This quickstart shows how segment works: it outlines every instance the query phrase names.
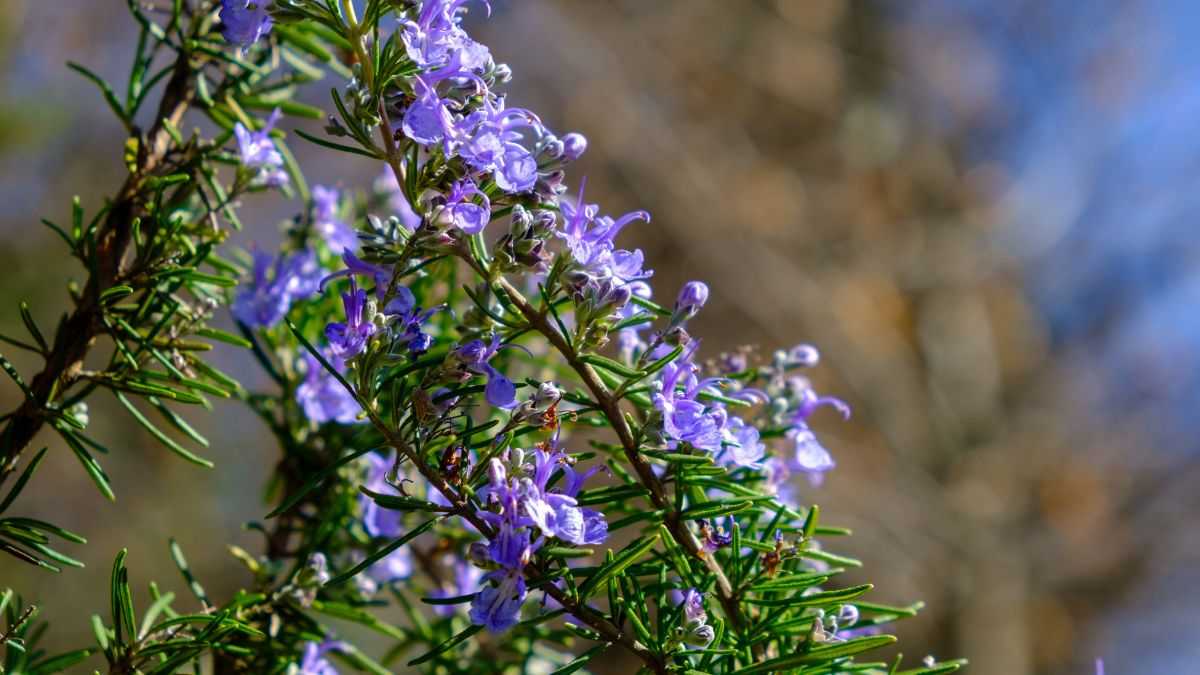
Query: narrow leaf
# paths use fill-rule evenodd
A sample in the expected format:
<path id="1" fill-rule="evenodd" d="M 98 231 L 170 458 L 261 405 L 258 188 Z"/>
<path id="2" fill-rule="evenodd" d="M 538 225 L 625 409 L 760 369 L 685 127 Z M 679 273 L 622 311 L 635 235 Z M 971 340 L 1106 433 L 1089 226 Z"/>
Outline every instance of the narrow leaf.
<path id="1" fill-rule="evenodd" d="M 48 448 L 44 447 L 36 454 L 23 471 L 6 496 L 3 501 L 0 501 L 0 513 L 2 513 L 13 503 L 35 471 L 47 452 Z"/>
<path id="2" fill-rule="evenodd" d="M 350 569 L 332 578 L 325 585 L 331 587 L 343 583 L 369 567 L 433 527 L 439 519 L 435 518 L 429 520 L 370 555 Z"/>
<path id="3" fill-rule="evenodd" d="M 74 432 L 55 424 L 55 428 L 63 438 L 76 456 L 95 485 L 108 500 L 115 501 L 115 495 L 112 490 L 107 476 L 91 454 L 83 445 Z"/>
<path id="4" fill-rule="evenodd" d="M 125 407 L 138 423 L 167 448 L 188 462 L 207 468 L 213 468 L 214 464 L 210 461 L 199 457 L 182 446 L 159 429 L 134 406 L 120 391 L 114 393 L 120 402 Z"/>
<path id="5" fill-rule="evenodd" d="M 768 660 L 736 671 L 735 675 L 751 675 L 759 673 L 783 672 L 799 666 L 816 663 L 824 663 L 834 659 L 853 655 L 888 645 L 896 642 L 896 637 L 884 635 L 860 638 L 838 643 L 832 643 L 814 647 L 806 652 L 797 654 L 792 654 Z"/>
<path id="6" fill-rule="evenodd" d="M 610 578 L 622 572 L 655 546 L 659 539 L 659 533 L 654 534 L 632 542 L 609 562 L 602 566 L 590 576 L 580 589 L 580 597 L 587 598 L 604 583 Z"/>
<path id="7" fill-rule="evenodd" d="M 408 666 L 414 666 L 422 664 L 455 647 L 480 631 L 484 627 L 479 625 L 472 625 L 436 646 L 434 649 L 408 662 Z"/>

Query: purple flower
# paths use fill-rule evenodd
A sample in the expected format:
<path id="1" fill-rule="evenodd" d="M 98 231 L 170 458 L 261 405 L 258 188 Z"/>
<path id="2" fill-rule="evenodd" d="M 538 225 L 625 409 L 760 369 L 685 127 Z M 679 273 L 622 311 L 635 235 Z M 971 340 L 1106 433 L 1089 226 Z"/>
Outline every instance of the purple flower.
<path id="1" fill-rule="evenodd" d="M 320 643 L 310 642 L 305 645 L 301 661 L 299 665 L 299 675 L 338 675 L 338 672 L 324 656 L 330 651 L 344 651 L 347 646 L 339 641 L 326 640 Z"/>
<path id="2" fill-rule="evenodd" d="M 1095 662 L 1095 675 L 1105 675 L 1105 665 L 1103 659 L 1097 658 Z"/>
<path id="3" fill-rule="evenodd" d="M 460 26 L 460 13 L 465 11 L 466 0 L 429 0 L 422 4 L 417 20 L 404 22 L 402 33 L 402 38 L 410 58 L 421 67 L 428 68 L 442 65 L 454 59 L 460 60 L 463 68 L 475 71 L 484 71 L 492 59 L 487 47 L 470 39 Z"/>
<path id="4" fill-rule="evenodd" d="M 325 331 L 333 355 L 343 360 L 355 357 L 364 351 L 370 338 L 379 330 L 367 306 L 367 294 L 365 290 L 358 289 L 352 279 L 350 291 L 342 295 L 346 318 L 346 322 L 334 322 L 327 325 Z"/>
<path id="5" fill-rule="evenodd" d="M 502 569 L 491 572 L 482 578 L 488 584 L 477 593 L 471 604 L 469 616 L 472 623 L 483 626 L 493 633 L 504 632 L 518 623 L 521 608 L 527 594 L 525 580 L 521 571 L 514 569 Z"/>
<path id="6" fill-rule="evenodd" d="M 340 219 L 338 215 L 340 193 L 335 189 L 317 185 L 312 189 L 313 213 L 313 228 L 322 238 L 333 253 L 340 255 L 345 251 L 352 251 L 358 248 L 358 239 L 352 227 Z"/>
<path id="7" fill-rule="evenodd" d="M 703 550 L 709 553 L 713 553 L 719 549 L 730 544 L 732 540 L 732 533 L 726 530 L 723 526 L 715 524 L 711 524 L 707 521 L 701 520 L 699 523 L 700 537 L 699 537 Z"/>
<path id="8" fill-rule="evenodd" d="M 493 176 L 497 185 L 506 192 L 513 194 L 527 192 L 533 188 L 537 180 L 537 163 L 530 151 L 520 146 L 514 145 L 509 145 L 497 163 L 497 169 Z"/>
<path id="9" fill-rule="evenodd" d="M 684 595 L 682 601 L 683 617 L 683 625 L 676 629 L 676 633 L 673 642 L 677 645 L 681 643 L 691 646 L 706 647 L 715 639 L 715 632 L 713 628 L 707 625 L 707 616 L 703 608 L 703 595 L 693 588 L 688 590 Z"/>
<path id="10" fill-rule="evenodd" d="M 563 153 L 564 158 L 568 161 L 575 161 L 579 159 L 586 150 L 588 143 L 586 138 L 582 134 L 571 132 L 562 137 Z"/>
<path id="11" fill-rule="evenodd" d="M 505 156 L 509 154 L 517 155 L 522 153 L 533 157 L 520 142 L 526 137 L 519 129 L 530 129 L 535 137 L 546 134 L 545 128 L 535 114 L 523 108 L 505 108 L 503 100 L 493 101 L 489 99 L 485 101 L 483 108 L 468 115 L 455 125 L 458 142 L 457 152 L 472 169 L 481 172 L 500 172 L 500 167 L 507 161 Z"/>
<path id="12" fill-rule="evenodd" d="M 433 337 L 423 332 L 423 325 L 432 315 L 445 307 L 437 307 L 425 310 L 416 305 L 415 297 L 408 288 L 401 286 L 395 290 L 395 297 L 386 306 L 385 311 L 392 323 L 390 329 L 397 345 L 407 346 L 410 355 L 417 356 L 427 351 L 433 342 Z"/>
<path id="13" fill-rule="evenodd" d="M 881 633 L 881 627 L 874 625 L 870 625 L 859 627 L 853 627 L 859 621 L 860 613 L 857 607 L 853 605 L 847 604 L 840 607 L 836 616 L 827 618 L 831 623 L 834 633 L 833 638 L 837 640 L 849 640 L 854 638 L 877 634 Z"/>
<path id="14" fill-rule="evenodd" d="M 438 94 L 438 87 L 443 81 L 468 82 L 474 89 L 473 94 L 486 94 L 486 86 L 481 78 L 463 65 L 464 55 L 460 52 L 453 52 L 444 66 L 417 76 L 412 79 L 415 98 L 405 111 L 401 121 L 401 128 L 407 137 L 426 147 L 441 144 L 446 155 L 450 157 L 455 143 L 464 133 L 449 108 L 453 101 Z"/>
<path id="15" fill-rule="evenodd" d="M 707 623 L 707 616 L 703 606 L 703 595 L 694 588 L 690 588 L 684 594 L 682 603 L 684 622 L 690 629 Z"/>
<path id="16" fill-rule="evenodd" d="M 794 444 L 794 455 L 788 466 L 792 469 L 807 474 L 812 485 L 818 485 L 822 482 L 824 473 L 835 468 L 836 464 L 829 453 L 819 442 L 811 430 L 801 423 L 788 431 L 786 436 Z"/>
<path id="17" fill-rule="evenodd" d="M 818 396 L 805 377 L 794 377 L 786 380 L 787 388 L 795 392 L 799 402 L 791 416 L 791 427 L 785 435 L 793 443 L 793 456 L 787 465 L 790 469 L 807 474 L 811 484 L 815 486 L 822 482 L 824 474 L 836 466 L 831 454 L 822 446 L 806 421 L 820 407 L 832 407 L 848 420 L 851 413 L 849 406 L 838 398 Z M 810 354 L 802 353 L 801 358 L 810 358 Z"/>
<path id="18" fill-rule="evenodd" d="M 592 510 L 578 507 L 575 496 L 589 474 L 578 474 L 571 468 L 564 492 L 551 491 L 547 487 L 555 469 L 561 466 L 568 470 L 566 454 L 556 447 L 545 449 L 540 447 L 534 450 L 534 474 L 522 483 L 522 501 L 525 512 L 542 533 L 576 545 L 599 544 L 607 538 L 607 524 L 602 514 Z"/>
<path id="19" fill-rule="evenodd" d="M 793 423 L 801 423 L 805 421 L 818 409 L 826 406 L 834 408 L 843 418 L 848 420 L 851 415 L 851 409 L 845 402 L 834 397 L 818 396 L 814 390 L 807 385 L 807 379 L 802 386 L 801 400 L 799 405 L 793 414 Z"/>
<path id="20" fill-rule="evenodd" d="M 677 313 L 684 314 L 691 316 L 697 312 L 706 304 L 709 294 L 709 289 L 705 283 L 698 281 L 692 281 L 686 283 L 682 288 L 676 300 L 675 308 Z"/>
<path id="21" fill-rule="evenodd" d="M 466 234 L 473 235 L 483 231 L 490 221 L 491 217 L 491 209 L 490 202 L 486 195 L 469 179 L 463 179 L 454 184 L 439 215 L 440 219 L 457 228 Z M 482 203 L 476 203 L 472 198 L 478 198 Z"/>
<path id="22" fill-rule="evenodd" d="M 760 440 L 760 434 L 757 428 L 744 422 L 740 417 L 729 417 L 724 432 L 724 440 L 725 452 L 721 454 L 722 459 L 737 466 L 750 467 L 757 467 L 765 455 L 765 446 Z"/>
<path id="23" fill-rule="evenodd" d="M 493 564 L 501 567 L 483 578 L 490 583 L 475 596 L 470 613 L 471 621 L 495 631 L 502 631 L 515 624 L 525 595 L 524 568 L 545 539 L 532 540 L 533 528 L 546 537 L 556 537 L 574 544 L 601 543 L 607 536 L 607 524 L 599 512 L 578 508 L 575 496 L 583 483 L 596 470 L 580 473 L 571 468 L 569 458 L 558 446 L 556 440 L 534 450 L 532 465 L 524 464 L 524 450 L 510 449 L 503 454 L 504 461 L 494 456 L 488 463 L 489 482 L 479 493 L 491 509 L 480 514 L 495 527 L 495 534 L 486 545 L 472 545 L 472 558 L 484 564 Z M 548 484 L 559 466 L 563 468 L 565 483 L 564 491 L 551 490 Z M 467 352 L 469 358 L 484 358 L 487 347 L 472 346 Z M 511 476 L 505 462 L 512 462 L 514 472 Z"/>
<path id="24" fill-rule="evenodd" d="M 615 248 L 614 239 L 626 225 L 636 220 L 650 221 L 650 215 L 644 211 L 631 212 L 617 219 L 599 215 L 597 206 L 583 202 L 586 183 L 585 178 L 581 183 L 580 192 L 575 204 L 565 200 L 559 204 L 564 220 L 564 226 L 557 234 L 565 241 L 577 263 L 592 276 L 601 277 L 613 276 L 625 282 L 648 277 L 652 274 L 642 269 L 643 256 L 640 251 L 624 251 Z"/>
<path id="25" fill-rule="evenodd" d="M 798 366 L 805 367 L 814 367 L 818 364 L 820 359 L 819 352 L 814 346 L 807 344 L 798 344 L 787 352 L 788 360 Z"/>
<path id="26" fill-rule="evenodd" d="M 724 430 L 728 419 L 728 413 L 721 404 L 707 405 L 695 399 L 700 392 L 715 385 L 719 381 L 715 379 L 699 380 L 695 374 L 698 369 L 691 361 L 694 352 L 694 348 L 663 369 L 659 383 L 660 391 L 653 396 L 654 405 L 661 412 L 663 420 L 663 430 L 673 447 L 679 443 L 687 443 L 699 449 L 714 453 L 720 452 L 724 446 L 725 436 Z"/>
<path id="27" fill-rule="evenodd" d="M 493 336 L 490 344 L 478 339 L 467 342 L 456 349 L 454 353 L 467 369 L 486 376 L 485 398 L 490 405 L 501 408 L 512 408 L 516 403 L 516 388 L 513 382 L 488 363 L 503 347 L 500 342 L 501 338 L 498 334 Z"/>
<path id="28" fill-rule="evenodd" d="M 453 136 L 456 141 L 455 151 L 477 172 L 492 172 L 496 185 L 506 192 L 515 194 L 530 191 L 538 180 L 538 164 L 532 152 L 525 147 L 527 131 L 531 137 L 542 137 L 548 134 L 536 115 L 527 110 L 518 108 L 506 109 L 502 100 L 494 101 L 487 99 L 483 108 L 461 119 L 453 125 Z"/>
<path id="29" fill-rule="evenodd" d="M 272 27 L 272 20 L 267 8 L 271 0 L 221 0 L 221 9 L 219 15 L 221 22 L 221 32 L 227 42 L 243 47 L 249 46 L 268 33 Z"/>
<path id="30" fill-rule="evenodd" d="M 306 417 L 317 424 L 333 421 L 343 424 L 350 424 L 364 421 L 357 418 L 362 409 L 351 393 L 311 355 L 306 353 L 304 362 L 306 370 L 305 380 L 297 387 L 295 396 Z M 344 368 L 342 362 L 335 358 L 330 358 L 331 364 L 340 370 Z"/>
<path id="31" fill-rule="evenodd" d="M 423 93 L 405 110 L 401 123 L 401 127 L 405 135 L 417 143 L 427 146 L 436 144 L 444 140 L 449 132 L 452 121 L 446 106 L 447 101 L 438 96 L 432 86 L 424 84 L 422 78 L 418 77 L 413 81 L 419 84 L 417 88 Z"/>
<path id="32" fill-rule="evenodd" d="M 723 424 L 726 419 L 725 409 L 719 405 L 707 406 L 700 402 L 685 398 L 669 399 L 660 395 L 656 399 L 656 405 L 663 411 L 664 431 L 675 441 L 689 444 L 699 449 L 715 452 L 721 449 Z"/>
<path id="33" fill-rule="evenodd" d="M 249 326 L 268 328 L 279 322 L 288 311 L 293 301 L 307 297 L 316 291 L 320 272 L 315 255 L 307 250 L 298 252 L 291 255 L 274 257 L 256 248 L 253 252 L 253 272 L 251 281 L 239 291 L 233 302 L 232 311 L 237 320 Z"/>
<path id="34" fill-rule="evenodd" d="M 374 537 L 396 538 L 402 534 L 402 512 L 381 507 L 368 495 L 360 494 L 359 503 L 363 513 L 363 525 L 368 534 Z M 364 487 L 373 492 L 383 494 L 394 494 L 397 490 L 386 480 L 394 464 L 392 460 L 370 452 L 367 456 L 368 466 Z"/>
<path id="35" fill-rule="evenodd" d="M 487 546 L 487 553 L 492 562 L 504 568 L 521 569 L 528 563 L 533 553 L 529 530 L 525 528 L 516 528 L 510 519 L 500 524 L 494 536 Z"/>
<path id="36" fill-rule="evenodd" d="M 278 187 L 288 183 L 288 175 L 283 169 L 283 159 L 270 137 L 270 133 L 281 114 L 279 109 L 275 109 L 261 130 L 254 132 L 249 131 L 241 122 L 236 123 L 234 130 L 238 145 L 240 160 L 244 167 L 258 171 L 255 180 L 271 187 Z"/>
<path id="37" fill-rule="evenodd" d="M 489 364 L 485 368 L 488 379 L 485 391 L 485 400 L 494 407 L 503 408 L 511 408 L 516 403 L 516 387 L 511 381 Z"/>
<path id="38" fill-rule="evenodd" d="M 359 259 L 349 249 L 342 252 L 342 258 L 346 268 L 325 276 L 320 283 L 320 288 L 323 292 L 325 286 L 333 279 L 344 277 L 366 276 L 375 282 L 376 297 L 381 300 L 385 297 L 392 278 L 392 270 L 381 266 L 367 263 Z"/>

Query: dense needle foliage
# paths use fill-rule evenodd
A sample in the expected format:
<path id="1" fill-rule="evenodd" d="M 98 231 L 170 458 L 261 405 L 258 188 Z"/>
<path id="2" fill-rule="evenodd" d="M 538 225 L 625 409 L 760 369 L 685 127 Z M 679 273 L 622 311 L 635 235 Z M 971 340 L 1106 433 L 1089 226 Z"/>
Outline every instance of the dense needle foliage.
<path id="1" fill-rule="evenodd" d="M 844 402 L 816 393 L 802 372 L 819 364 L 816 349 L 800 344 L 757 359 L 750 353 L 706 354 L 687 326 L 709 298 L 702 281 L 659 295 L 641 251 L 619 248 L 618 233 L 650 214 L 606 215 L 565 171 L 587 148 L 583 135 L 552 133 L 533 111 L 509 105 L 502 91 L 512 72 L 463 29 L 464 14 L 490 10 L 483 0 L 306 0 L 131 2 L 128 9 L 141 30 L 125 95 L 81 65 L 68 65 L 93 82 L 129 133 L 123 145 L 128 174 L 113 198 L 97 209 L 74 202 L 69 223 L 43 222 L 60 236 L 87 280 L 70 286 L 70 308 L 49 334 L 20 306 L 28 334 L 0 339 L 45 361 L 31 378 L 0 358 L 25 401 L 5 416 L 0 452 L 0 547 L 7 557 L 59 572 L 83 536 L 20 514 L 20 496 L 47 451 L 29 448 L 45 427 L 60 437 L 102 494 L 114 498 L 102 463 L 108 449 L 88 432 L 88 399 L 108 395 L 168 450 L 204 471 L 207 441 L 178 414 L 179 407 L 230 397 L 250 406 L 278 441 L 281 457 L 270 485 L 271 511 L 250 525 L 265 537 L 262 556 L 234 549 L 253 581 L 231 598 L 210 597 L 174 541 L 168 546 L 191 596 L 130 588 L 124 552 L 113 563 L 110 606 L 92 615 L 96 644 L 66 654 L 48 655 L 36 644 L 46 624 L 11 590 L 0 595 L 7 674 L 91 670 L 101 654 L 109 673 L 557 672 L 577 672 L 608 650 L 650 672 L 942 673 L 959 669 L 960 661 L 910 668 L 870 661 L 872 651 L 895 642 L 888 625 L 918 610 L 874 603 L 869 585 L 845 586 L 838 574 L 860 564 L 821 545 L 849 532 L 823 523 L 818 508 L 798 501 L 797 479 L 815 487 L 835 463 L 811 426 L 851 414 Z M 298 206 L 279 251 L 222 247 L 246 200 L 285 198 Z M 309 186 L 286 144 L 288 138 L 379 165 L 380 177 L 371 187 Z M 252 350 L 270 385 L 250 392 L 207 358 L 215 342 Z M 391 641 L 386 653 L 369 655 L 335 632 L 331 619 L 360 624 Z M 296 101 L 296 93 L 324 78 L 335 79 L 327 112 Z M 283 131 L 287 115 L 328 120 L 322 134 Z"/>

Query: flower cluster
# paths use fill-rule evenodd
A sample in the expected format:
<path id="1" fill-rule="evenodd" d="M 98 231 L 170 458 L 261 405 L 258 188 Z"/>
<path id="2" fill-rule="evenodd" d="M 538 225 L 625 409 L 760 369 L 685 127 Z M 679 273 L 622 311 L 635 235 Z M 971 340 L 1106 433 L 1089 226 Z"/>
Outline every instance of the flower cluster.
<path id="1" fill-rule="evenodd" d="M 790 447 L 786 448 L 783 458 L 772 458 L 768 473 L 770 486 L 786 490 L 785 484 L 792 473 L 800 473 L 806 476 L 811 484 L 819 486 L 825 473 L 837 466 L 831 455 L 819 441 L 808 423 L 811 416 L 821 407 L 831 407 L 847 420 L 850 415 L 850 407 L 838 398 L 818 395 L 808 378 L 794 373 L 798 369 L 815 367 L 819 361 L 819 352 L 812 345 L 801 344 L 787 351 L 777 351 L 769 365 L 761 370 L 767 379 L 766 393 L 769 398 L 766 414 L 771 422 L 785 429 L 784 437 Z"/>
<path id="2" fill-rule="evenodd" d="M 815 365 L 818 357 L 815 349 L 808 345 L 801 345 L 788 352 L 779 352 L 772 364 L 759 370 L 767 379 L 767 387 L 760 389 L 742 386 L 736 378 L 725 376 L 699 377 L 702 368 L 691 360 L 697 343 L 692 343 L 677 360 L 663 369 L 656 385 L 654 405 L 661 414 L 664 440 L 668 447 L 677 448 L 682 445 L 713 454 L 716 460 L 732 468 L 743 467 L 761 469 L 766 473 L 768 489 L 791 503 L 789 480 L 794 473 L 805 474 L 813 485 L 819 485 L 825 473 L 836 466 L 832 456 L 818 440 L 807 421 L 821 407 L 832 407 L 848 419 L 851 409 L 840 399 L 818 395 L 806 377 L 790 374 L 793 369 Z M 758 425 L 770 426 L 787 442 L 778 454 L 769 454 Z M 743 407 L 758 406 L 761 410 L 753 422 L 730 412 L 729 403 Z M 667 345 L 660 345 L 649 356 L 658 357 L 669 351 Z M 738 363 L 736 370 L 745 372 L 745 365 Z"/>
<path id="3" fill-rule="evenodd" d="M 312 251 L 304 250 L 289 255 L 281 254 L 276 257 L 255 248 L 252 254 L 253 268 L 251 280 L 239 292 L 233 302 L 232 311 L 237 320 L 250 327 L 268 328 L 278 323 L 288 312 L 293 302 L 307 298 L 317 291 L 322 272 Z"/>
<path id="4" fill-rule="evenodd" d="M 489 482 L 483 495 L 491 509 L 481 514 L 485 521 L 494 528 L 494 534 L 487 544 L 478 543 L 472 546 L 472 559 L 494 569 L 482 578 L 487 583 L 472 602 L 470 616 L 473 622 L 495 632 L 504 631 L 517 623 L 520 610 L 526 596 L 525 569 L 535 552 L 550 538 L 577 545 L 604 543 L 607 537 L 607 523 L 601 513 L 577 505 L 576 497 L 587 479 L 597 471 L 598 467 L 585 472 L 576 471 L 569 456 L 552 441 L 534 449 L 531 463 L 525 463 L 525 452 L 519 449 L 508 450 L 503 459 L 493 457 L 488 466 Z M 560 471 L 564 485 L 560 488 L 551 488 L 552 481 Z"/>

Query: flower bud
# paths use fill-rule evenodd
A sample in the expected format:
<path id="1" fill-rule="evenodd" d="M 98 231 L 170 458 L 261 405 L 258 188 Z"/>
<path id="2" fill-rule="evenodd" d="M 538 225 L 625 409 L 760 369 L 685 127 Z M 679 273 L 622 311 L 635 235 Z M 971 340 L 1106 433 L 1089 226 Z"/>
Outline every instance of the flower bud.
<path id="1" fill-rule="evenodd" d="M 410 289 L 401 285 L 397 285 L 394 289 L 394 296 L 387 304 L 384 311 L 387 315 L 392 316 L 398 315 L 403 316 L 408 314 L 416 305 L 416 300 L 414 295 Z"/>
<path id="2" fill-rule="evenodd" d="M 814 346 L 807 344 L 801 344 L 792 348 L 788 353 L 788 359 L 792 364 L 804 367 L 815 367 L 819 362 L 819 352 Z"/>
<path id="3" fill-rule="evenodd" d="M 535 407 L 539 409 L 544 409 L 556 402 L 562 398 L 563 392 L 551 382 L 544 382 L 539 385 L 537 392 L 533 395 L 532 400 Z"/>
<path id="4" fill-rule="evenodd" d="M 544 241 L 536 240 L 523 239 L 514 246 L 514 252 L 517 257 L 523 261 L 527 261 L 534 258 L 538 258 L 541 250 L 544 246 Z"/>
<path id="5" fill-rule="evenodd" d="M 489 462 L 488 469 L 489 480 L 494 485 L 500 485 L 506 482 L 507 472 L 503 464 L 497 458 L 493 457 Z"/>
<path id="6" fill-rule="evenodd" d="M 571 132 L 562 137 L 562 142 L 564 149 L 563 155 L 566 160 L 571 161 L 575 161 L 579 159 L 586 150 L 588 145 L 586 137 L 579 133 Z"/>
<path id="7" fill-rule="evenodd" d="M 566 175 L 564 171 L 560 169 L 544 174 L 540 175 L 537 189 L 539 193 L 551 198 L 558 196 L 566 191 L 566 187 L 565 183 Z"/>
<path id="8" fill-rule="evenodd" d="M 564 154 L 564 145 L 563 141 L 553 136 L 547 136 L 540 145 L 539 159 L 551 161 L 561 159 Z"/>
<path id="9" fill-rule="evenodd" d="M 514 237 L 520 237 L 534 225 L 534 215 L 518 203 L 512 207 L 511 217 L 510 234 Z"/>
<path id="10" fill-rule="evenodd" d="M 677 314 L 684 314 L 688 316 L 692 316 L 702 308 L 708 300 L 709 290 L 705 283 L 698 281 L 692 281 L 685 284 L 682 288 L 677 298 L 675 308 Z"/>
<path id="11" fill-rule="evenodd" d="M 613 311 L 619 310 L 625 307 L 630 301 L 632 297 L 632 291 L 628 284 L 620 284 L 607 289 L 602 298 L 601 305 Z"/>
<path id="12" fill-rule="evenodd" d="M 840 626 L 848 626 L 857 622 L 860 617 L 860 613 L 857 607 L 851 604 L 841 605 L 837 615 L 837 620 Z"/>
<path id="13" fill-rule="evenodd" d="M 684 640 L 688 645 L 703 648 L 712 643 L 715 638 L 715 632 L 712 626 L 708 625 L 702 625 L 692 630 L 685 638 Z"/>
<path id="14" fill-rule="evenodd" d="M 549 237 L 555 231 L 557 223 L 556 217 L 554 212 L 542 209 L 539 209 L 532 212 L 533 223 L 531 229 L 531 236 L 540 239 Z"/>
<path id="15" fill-rule="evenodd" d="M 78 422 L 85 428 L 88 426 L 89 420 L 89 410 L 88 405 L 85 401 L 80 401 L 69 408 L 67 412 Z"/>
<path id="16" fill-rule="evenodd" d="M 471 542 L 471 544 L 468 549 L 468 558 L 471 563 L 479 567 L 487 567 L 490 563 L 490 556 L 487 549 L 487 544 L 481 541 Z"/>
<path id="17" fill-rule="evenodd" d="M 591 276 L 585 271 L 577 269 L 574 269 L 564 272 L 563 277 L 565 282 L 568 287 L 574 289 L 577 293 L 582 291 L 588 285 L 591 280 Z"/>

